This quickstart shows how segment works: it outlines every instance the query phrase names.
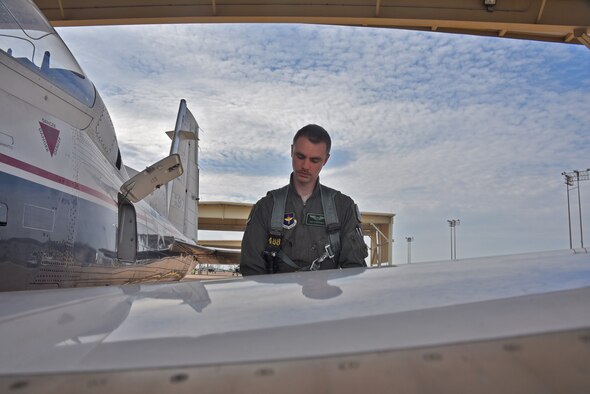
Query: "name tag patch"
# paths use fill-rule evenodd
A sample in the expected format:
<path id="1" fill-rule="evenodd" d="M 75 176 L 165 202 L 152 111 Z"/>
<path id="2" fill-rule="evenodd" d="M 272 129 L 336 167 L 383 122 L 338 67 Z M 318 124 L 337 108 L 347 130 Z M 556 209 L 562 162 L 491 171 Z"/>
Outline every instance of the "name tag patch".
<path id="1" fill-rule="evenodd" d="M 286 229 L 291 229 L 296 226 L 297 222 L 297 221 L 294 217 L 294 213 L 285 213 L 284 215 L 282 227 Z"/>
<path id="2" fill-rule="evenodd" d="M 324 214 L 310 213 L 309 212 L 306 216 L 306 222 L 305 220 L 306 225 L 325 226 L 326 223 Z"/>

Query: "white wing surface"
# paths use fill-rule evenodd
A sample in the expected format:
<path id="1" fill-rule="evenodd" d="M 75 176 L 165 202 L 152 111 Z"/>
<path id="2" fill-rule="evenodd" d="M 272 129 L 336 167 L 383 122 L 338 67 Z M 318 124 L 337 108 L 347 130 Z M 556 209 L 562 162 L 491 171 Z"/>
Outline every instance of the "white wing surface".
<path id="1" fill-rule="evenodd" d="M 553 252 L 400 266 L 375 269 L 355 269 L 284 274 L 238 280 L 6 293 L 0 294 L 0 391 L 5 392 L 78 392 L 92 388 L 92 392 L 221 392 L 282 393 L 309 392 L 343 393 L 374 392 L 581 392 L 590 388 L 590 256 L 569 251 Z"/>

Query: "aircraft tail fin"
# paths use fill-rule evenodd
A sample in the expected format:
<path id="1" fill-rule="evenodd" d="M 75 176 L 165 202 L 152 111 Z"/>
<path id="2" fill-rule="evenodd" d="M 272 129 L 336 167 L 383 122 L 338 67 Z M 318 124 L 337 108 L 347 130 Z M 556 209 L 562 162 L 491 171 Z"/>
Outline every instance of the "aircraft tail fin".
<path id="1" fill-rule="evenodd" d="M 175 227 L 185 235 L 197 242 L 199 185 L 198 152 L 198 138 L 199 126 L 183 99 L 180 104 L 175 130 L 166 133 L 172 140 L 170 154 L 179 154 L 184 168 L 183 174 L 166 185 L 166 213 L 168 218 Z"/>

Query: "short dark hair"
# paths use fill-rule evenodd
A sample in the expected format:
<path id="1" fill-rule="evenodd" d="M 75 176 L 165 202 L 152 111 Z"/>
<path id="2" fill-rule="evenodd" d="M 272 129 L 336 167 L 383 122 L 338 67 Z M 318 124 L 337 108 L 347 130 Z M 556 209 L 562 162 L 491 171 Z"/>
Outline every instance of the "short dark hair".
<path id="1" fill-rule="evenodd" d="M 309 139 L 312 143 L 317 144 L 323 142 L 327 145 L 327 152 L 329 155 L 331 148 L 331 139 L 327 131 L 322 127 L 318 125 L 314 124 L 308 124 L 297 131 L 293 139 L 293 145 L 301 137 L 305 137 Z"/>

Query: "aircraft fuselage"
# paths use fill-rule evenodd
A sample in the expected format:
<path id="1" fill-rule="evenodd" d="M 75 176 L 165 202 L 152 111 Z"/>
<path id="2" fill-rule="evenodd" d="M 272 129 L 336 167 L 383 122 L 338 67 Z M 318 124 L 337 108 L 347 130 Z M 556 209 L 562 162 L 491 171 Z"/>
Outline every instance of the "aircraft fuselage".
<path id="1" fill-rule="evenodd" d="M 103 102 L 86 76 L 79 72 L 61 66 L 71 56 L 55 32 L 47 24 L 48 34 L 35 39 L 27 30 L 6 29 L 0 40 L 0 290 L 15 290 L 45 287 L 63 287 L 134 282 L 149 279 L 181 279 L 191 263 L 183 258 L 162 258 L 174 239 L 189 241 L 163 217 L 146 203 L 131 204 L 119 192 L 120 185 L 129 178 L 122 161 L 112 122 Z M 117 238 L 126 235 L 118 230 L 128 218 L 121 216 L 122 206 L 133 215 L 128 241 Z M 118 249 L 122 242 L 127 242 L 129 248 L 136 251 L 134 258 L 122 258 Z"/>

